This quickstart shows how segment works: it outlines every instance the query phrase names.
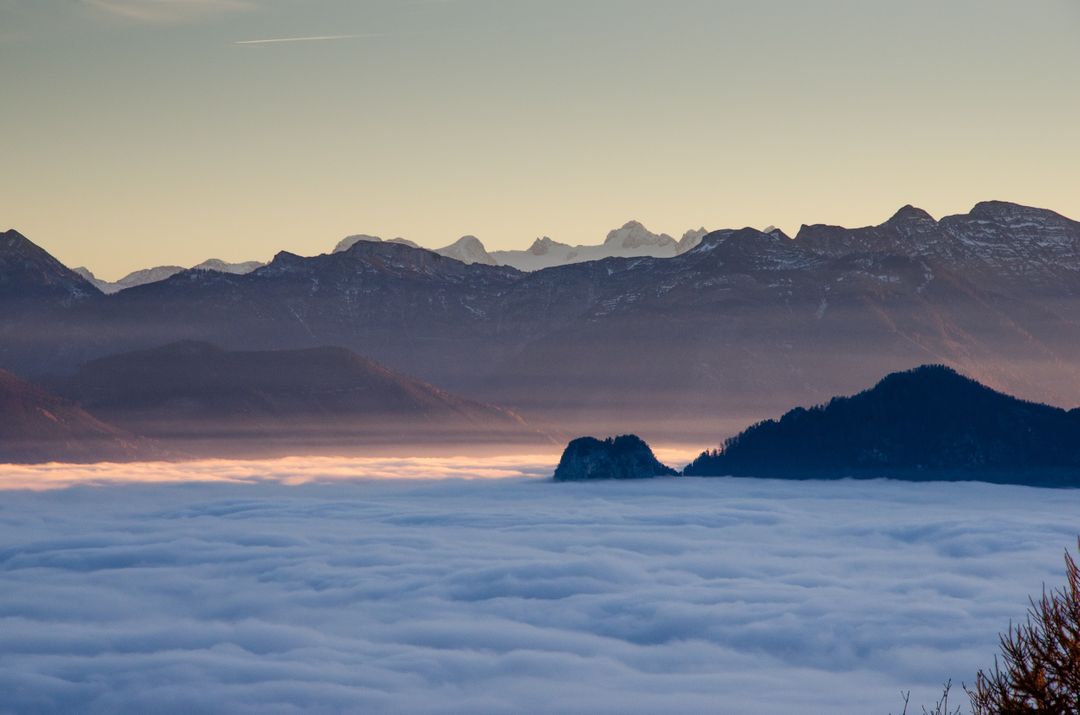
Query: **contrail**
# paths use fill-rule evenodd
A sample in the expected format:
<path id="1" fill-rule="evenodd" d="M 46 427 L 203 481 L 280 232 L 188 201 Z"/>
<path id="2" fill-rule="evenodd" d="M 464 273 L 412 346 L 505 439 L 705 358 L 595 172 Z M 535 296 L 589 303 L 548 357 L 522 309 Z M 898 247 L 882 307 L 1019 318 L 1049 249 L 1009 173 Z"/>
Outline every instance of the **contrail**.
<path id="1" fill-rule="evenodd" d="M 329 41 L 367 38 L 375 36 L 370 34 L 354 34 L 352 35 L 337 35 L 315 36 L 293 37 L 276 38 L 252 40 L 237 41 L 233 44 L 240 45 L 252 45 L 282 43 Z"/>

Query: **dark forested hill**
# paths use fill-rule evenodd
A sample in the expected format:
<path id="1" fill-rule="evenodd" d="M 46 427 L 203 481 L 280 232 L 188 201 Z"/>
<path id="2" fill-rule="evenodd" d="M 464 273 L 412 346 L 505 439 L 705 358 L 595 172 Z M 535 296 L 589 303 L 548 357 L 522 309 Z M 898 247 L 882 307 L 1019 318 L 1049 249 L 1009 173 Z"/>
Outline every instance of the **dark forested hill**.
<path id="1" fill-rule="evenodd" d="M 703 454 L 683 472 L 689 476 L 739 475 L 800 478 L 891 477 L 914 479 L 972 479 L 1017 483 L 1080 486 L 1080 413 L 1020 400 L 990 389 L 943 366 L 927 366 L 887 376 L 873 388 L 852 397 L 836 398 L 819 407 L 793 409 L 778 420 L 762 421 L 726 442 L 722 450 Z"/>

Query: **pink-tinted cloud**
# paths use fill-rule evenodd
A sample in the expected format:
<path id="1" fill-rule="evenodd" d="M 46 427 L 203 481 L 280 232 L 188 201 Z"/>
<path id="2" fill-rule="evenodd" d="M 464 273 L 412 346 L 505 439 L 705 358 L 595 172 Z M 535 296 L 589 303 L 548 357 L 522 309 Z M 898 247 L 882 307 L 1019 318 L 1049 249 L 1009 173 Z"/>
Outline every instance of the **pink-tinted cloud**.
<path id="1" fill-rule="evenodd" d="M 296 457 L 259 461 L 227 460 L 207 460 L 177 463 L 157 462 L 122 464 L 103 463 L 88 465 L 55 464 L 35 465 L 0 465 L 0 490 L 24 489 L 47 490 L 82 485 L 107 485 L 161 483 L 227 482 L 242 483 L 276 482 L 291 485 L 332 481 L 371 479 L 486 479 L 520 477 L 548 477 L 554 470 L 557 454 L 484 457 L 350 458 L 328 457 Z"/>

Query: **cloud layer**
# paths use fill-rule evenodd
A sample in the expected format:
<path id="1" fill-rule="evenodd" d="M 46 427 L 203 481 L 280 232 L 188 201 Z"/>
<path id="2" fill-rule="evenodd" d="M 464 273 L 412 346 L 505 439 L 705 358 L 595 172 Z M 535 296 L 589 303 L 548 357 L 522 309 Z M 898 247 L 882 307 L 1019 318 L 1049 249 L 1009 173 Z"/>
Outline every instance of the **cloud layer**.
<path id="1" fill-rule="evenodd" d="M 1062 550 L 1075 541 L 1080 493 L 973 484 L 833 483 L 717 479 L 561 485 L 529 479 L 471 480 L 342 479 L 342 470 L 364 477 L 354 461 L 320 464 L 328 480 L 294 486 L 295 467 L 264 473 L 256 483 L 119 484 L 41 492 L 8 491 L 0 510 L 0 712 L 431 713 L 896 712 L 901 688 L 927 702 L 942 679 L 970 680 L 974 670 L 992 663 L 998 631 L 1023 614 L 1028 594 L 1060 579 Z"/>

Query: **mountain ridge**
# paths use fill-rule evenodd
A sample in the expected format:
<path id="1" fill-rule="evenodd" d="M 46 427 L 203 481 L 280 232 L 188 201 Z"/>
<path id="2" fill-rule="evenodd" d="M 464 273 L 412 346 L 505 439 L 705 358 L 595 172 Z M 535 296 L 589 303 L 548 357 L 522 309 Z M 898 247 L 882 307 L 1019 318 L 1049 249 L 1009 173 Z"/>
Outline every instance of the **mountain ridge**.
<path id="1" fill-rule="evenodd" d="M 251 261 L 231 263 L 217 259 L 209 259 L 189 268 L 179 266 L 167 265 L 133 271 L 116 281 L 109 281 L 98 278 L 87 267 L 77 267 L 72 270 L 88 281 L 104 294 L 111 294 L 134 287 L 162 281 L 188 270 L 199 270 L 233 274 L 244 274 L 249 273 L 265 265 L 259 261 Z"/>
<path id="2" fill-rule="evenodd" d="M 506 265 L 526 272 L 563 265 L 615 257 L 644 257 L 671 258 L 693 250 L 709 232 L 705 228 L 689 230 L 678 241 L 667 234 L 654 234 L 637 221 L 631 220 L 619 228 L 611 230 L 601 243 L 574 246 L 556 241 L 546 236 L 536 239 L 526 250 L 506 249 L 489 251 L 476 236 L 467 235 L 444 247 L 428 249 L 404 238 L 384 240 L 378 236 L 358 234 L 344 238 L 333 249 L 333 253 L 345 252 L 358 242 L 395 243 L 434 252 L 468 263 L 478 262 L 493 265 Z M 881 233 L 888 230 L 905 237 L 925 232 L 931 227 L 950 227 L 959 222 L 1005 220 L 1017 225 L 1016 218 L 1018 214 L 1029 219 L 1051 219 L 1064 226 L 1075 225 L 1073 221 L 1053 211 L 999 200 L 977 202 L 967 214 L 953 214 L 937 220 L 924 210 L 909 204 L 902 207 L 883 223 L 854 229 L 828 224 L 803 224 L 793 240 L 813 244 L 816 251 L 835 252 L 823 234 L 832 234 L 835 240 L 844 240 L 846 234 L 861 233 L 856 241 L 847 240 L 841 250 L 850 252 L 854 245 L 863 243 L 868 250 L 896 250 L 895 237 L 883 239 Z M 240 274 L 248 273 L 266 264 L 256 261 L 230 263 L 216 259 L 210 259 L 188 269 L 169 265 L 137 270 L 114 282 L 98 279 L 88 268 L 73 269 L 103 292 L 108 293 L 163 280 L 186 270 L 199 269 Z M 771 226 L 761 232 L 788 238 L 782 231 Z M 878 241 L 864 242 L 868 234 Z"/>
<path id="3" fill-rule="evenodd" d="M 162 458 L 166 454 L 146 440 L 104 422 L 75 404 L 21 379 L 6 371 L 0 370 L 0 463 L 128 461 Z"/>
<path id="4" fill-rule="evenodd" d="M 254 350 L 230 351 L 207 342 L 189 340 L 105 357 L 85 363 L 73 376 L 56 378 L 52 383 L 60 393 L 114 424 L 159 440 L 210 440 L 222 435 L 230 439 L 306 439 L 313 435 L 324 443 L 372 443 L 395 437 L 414 444 L 465 435 L 476 441 L 498 438 L 511 442 L 541 442 L 545 436 L 511 411 L 458 396 L 395 371 L 345 348 L 326 346 L 295 350 L 262 351 Z"/>
<path id="5" fill-rule="evenodd" d="M 10 229 L 0 234 L 0 299 L 22 301 L 39 299 L 58 300 L 69 303 L 84 300 L 100 293 L 90 282 L 64 265 L 49 253 L 15 229 Z"/>
<path id="6" fill-rule="evenodd" d="M 483 401 L 508 406 L 571 431 L 623 432 L 638 428 L 646 416 L 672 440 L 707 435 L 719 403 L 732 420 L 751 421 L 795 403 L 814 403 L 911 364 L 945 362 L 991 385 L 1031 399 L 1080 401 L 1080 367 L 1072 357 L 1080 346 L 1080 264 L 1071 252 L 1078 224 L 1043 210 L 991 205 L 992 212 L 931 223 L 911 211 L 909 225 L 928 229 L 904 235 L 894 223 L 859 229 L 820 227 L 818 241 L 750 229 L 711 231 L 695 248 L 672 258 L 611 258 L 525 272 L 508 267 L 463 263 L 430 251 L 388 242 L 358 242 L 347 251 L 306 258 L 282 251 L 269 265 L 243 276 L 189 270 L 161 282 L 67 304 L 49 303 L 46 308 L 9 310 L 0 320 L 0 365 L 28 375 L 68 371 L 88 359 L 180 339 L 206 340 L 230 349 L 291 349 L 330 344 L 351 348 L 395 369 Z"/>

